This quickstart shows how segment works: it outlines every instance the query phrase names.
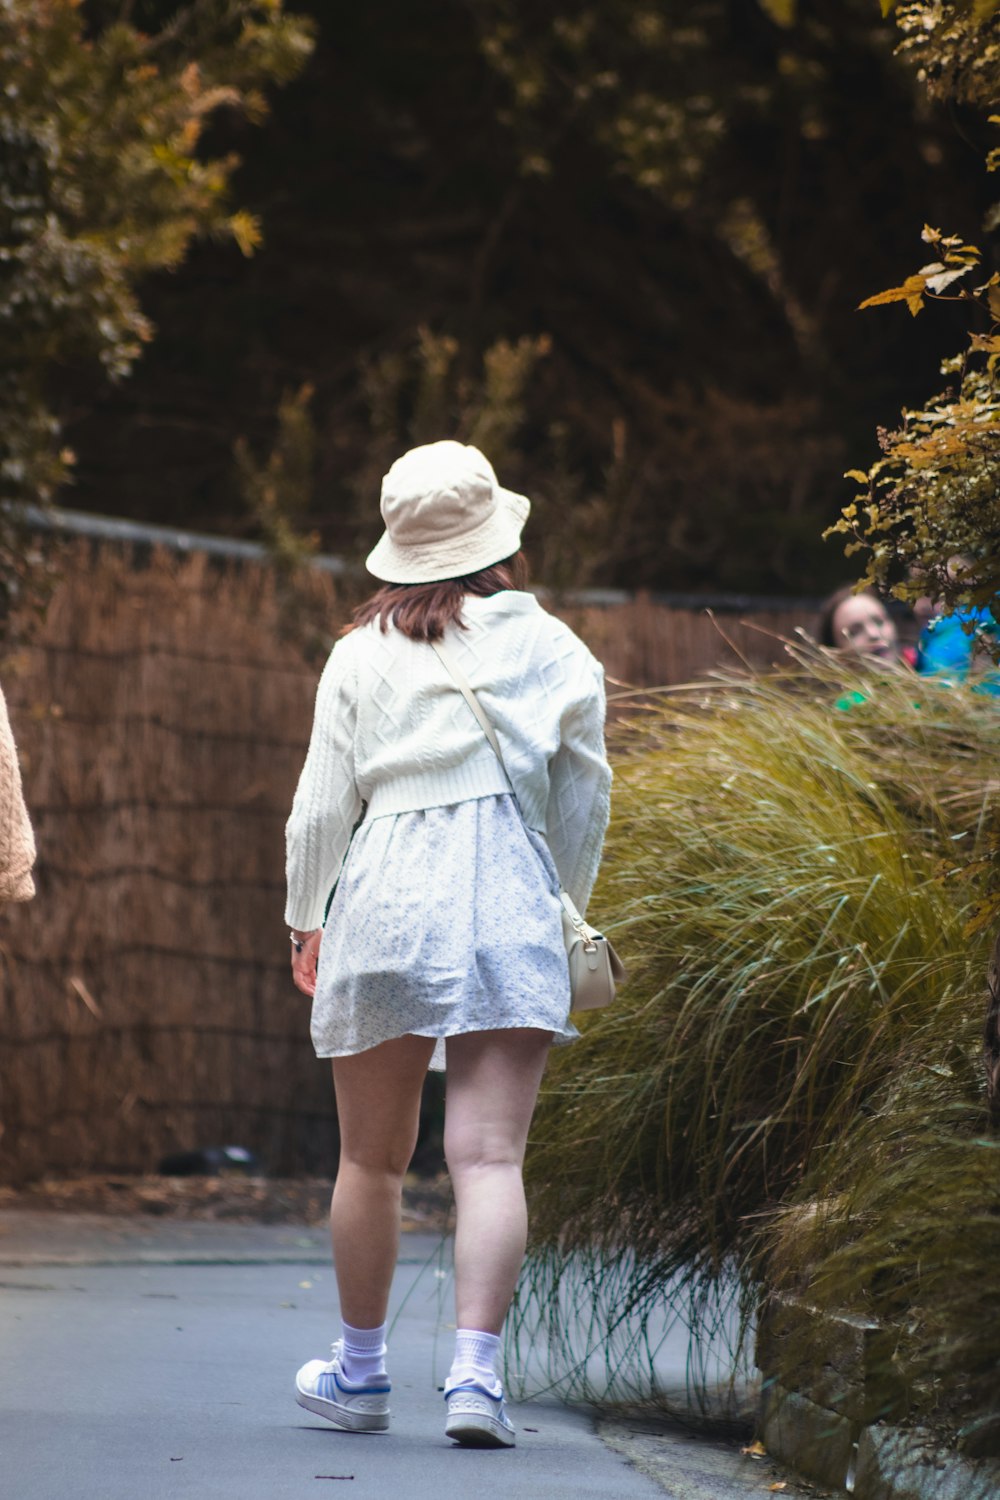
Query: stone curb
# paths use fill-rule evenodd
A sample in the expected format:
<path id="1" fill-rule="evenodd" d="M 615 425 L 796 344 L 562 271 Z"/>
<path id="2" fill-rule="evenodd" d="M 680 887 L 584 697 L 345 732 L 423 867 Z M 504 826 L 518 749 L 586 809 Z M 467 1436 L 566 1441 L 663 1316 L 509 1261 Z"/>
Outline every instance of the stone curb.
<path id="1" fill-rule="evenodd" d="M 771 1381 L 762 1396 L 761 1433 L 768 1455 L 807 1479 L 862 1500 L 997 1500 L 1000 1495 L 1000 1463 L 992 1459 L 971 1460 L 941 1447 L 933 1434 L 921 1428 L 904 1429 L 886 1424 L 859 1427 L 838 1414 Z"/>
<path id="2" fill-rule="evenodd" d="M 850 1420 L 796 1392 L 787 1390 L 776 1381 L 766 1383 L 762 1396 L 760 1425 L 762 1440 L 768 1454 L 807 1478 L 820 1484 L 847 1492 L 853 1489 L 856 1460 L 856 1427 Z"/>
<path id="3" fill-rule="evenodd" d="M 763 1373 L 759 1422 L 762 1441 L 769 1455 L 809 1480 L 862 1500 L 1000 1500 L 1000 1460 L 969 1458 L 942 1447 L 932 1431 L 896 1425 L 906 1414 L 906 1392 L 886 1374 L 885 1332 L 865 1318 L 824 1310 L 795 1295 L 773 1294 L 763 1306 L 757 1333 L 757 1365 Z"/>
<path id="4" fill-rule="evenodd" d="M 1000 1494 L 1000 1463 L 990 1460 L 971 1461 L 938 1446 L 932 1434 L 919 1429 L 905 1430 L 888 1426 L 875 1426 L 862 1430 L 858 1443 L 857 1472 L 853 1493 L 857 1500 L 995 1500 Z"/>

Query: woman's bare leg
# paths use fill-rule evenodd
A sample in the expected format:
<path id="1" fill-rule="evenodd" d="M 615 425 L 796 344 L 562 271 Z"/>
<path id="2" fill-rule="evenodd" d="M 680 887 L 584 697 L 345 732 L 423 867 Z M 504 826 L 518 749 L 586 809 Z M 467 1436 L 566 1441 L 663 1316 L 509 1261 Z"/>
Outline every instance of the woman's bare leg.
<path id="1" fill-rule="evenodd" d="M 385 1322 L 390 1288 L 398 1254 L 402 1182 L 416 1143 L 422 1087 L 434 1046 L 434 1039 L 404 1035 L 358 1054 L 332 1060 L 341 1141 L 340 1160 L 331 1207 L 331 1233 L 342 1320 L 358 1329 L 374 1329 Z"/>
<path id="2" fill-rule="evenodd" d="M 518 1279 L 526 1243 L 527 1219 L 521 1172 L 528 1131 L 548 1054 L 552 1033 L 525 1028 L 465 1034 L 447 1039 L 447 1090 L 445 1120 L 445 1153 L 456 1202 L 455 1274 L 457 1327 L 499 1334 Z"/>

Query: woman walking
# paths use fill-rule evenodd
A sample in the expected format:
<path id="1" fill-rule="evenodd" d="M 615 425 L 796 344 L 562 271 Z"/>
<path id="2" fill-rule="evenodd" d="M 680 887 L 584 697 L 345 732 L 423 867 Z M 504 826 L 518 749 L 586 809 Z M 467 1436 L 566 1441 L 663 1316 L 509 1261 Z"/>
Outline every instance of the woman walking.
<path id="1" fill-rule="evenodd" d="M 359 610 L 329 659 L 318 688 L 313 733 L 287 828 L 288 904 L 294 981 L 313 1000 L 312 1036 L 318 1057 L 331 1057 L 342 1148 L 331 1210 L 332 1243 L 343 1327 L 330 1361 L 312 1360 L 297 1373 L 297 1401 L 342 1428 L 368 1432 L 388 1428 L 390 1387 L 385 1340 L 388 1295 L 398 1250 L 402 1180 L 415 1146 L 421 1093 L 427 1068 L 446 1060 L 445 1153 L 455 1196 L 456 1348 L 445 1388 L 447 1434 L 463 1446 L 507 1447 L 515 1442 L 496 1371 L 501 1331 L 524 1257 L 527 1223 L 521 1173 L 526 1137 L 550 1046 L 574 1039 L 559 895 L 560 882 L 583 911 L 595 877 L 608 815 L 610 776 L 603 745 L 602 669 L 575 635 L 527 594 L 519 536 L 530 509 L 528 499 L 503 489 L 479 450 L 446 440 L 414 449 L 397 460 L 383 480 L 381 510 L 386 530 L 366 564 L 383 586 Z M 501 763 L 450 673 L 451 664 L 468 679 L 500 742 Z"/>

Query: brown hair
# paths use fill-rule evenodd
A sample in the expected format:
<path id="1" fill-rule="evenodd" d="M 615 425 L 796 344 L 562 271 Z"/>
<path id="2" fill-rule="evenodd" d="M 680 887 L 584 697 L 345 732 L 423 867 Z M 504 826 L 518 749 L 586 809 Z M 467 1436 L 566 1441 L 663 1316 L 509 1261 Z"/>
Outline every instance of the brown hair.
<path id="1" fill-rule="evenodd" d="M 470 594 L 485 597 L 507 590 L 521 590 L 526 587 L 528 576 L 527 560 L 520 551 L 510 557 L 464 577 L 417 584 L 386 584 L 355 610 L 351 621 L 342 633 L 346 634 L 377 619 L 384 634 L 391 623 L 411 639 L 430 642 L 442 639 L 446 626 L 454 624 L 463 629 L 462 607 L 465 596 Z"/>

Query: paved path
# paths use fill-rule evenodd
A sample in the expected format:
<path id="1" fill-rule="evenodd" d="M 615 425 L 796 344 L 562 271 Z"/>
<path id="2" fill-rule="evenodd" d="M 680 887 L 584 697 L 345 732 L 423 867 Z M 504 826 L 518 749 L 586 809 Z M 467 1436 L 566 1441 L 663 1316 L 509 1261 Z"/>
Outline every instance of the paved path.
<path id="1" fill-rule="evenodd" d="M 737 1500 L 767 1492 L 771 1471 L 739 1455 L 738 1444 L 714 1445 L 677 1434 L 670 1440 L 619 1424 L 600 1437 L 590 1414 L 543 1399 L 514 1408 L 519 1443 L 515 1451 L 459 1451 L 444 1438 L 441 1385 L 450 1357 L 451 1309 L 447 1243 L 427 1236 L 405 1236 L 392 1299 L 393 1426 L 389 1435 L 341 1434 L 296 1405 L 291 1393 L 294 1370 L 307 1358 L 324 1355 L 335 1332 L 336 1299 L 324 1232 L 310 1229 L 0 1211 L 0 1493 L 4 1500 L 274 1500 L 334 1496 L 341 1500 L 467 1500 L 495 1493 L 512 1500 L 654 1500 L 666 1493 L 682 1500 Z"/>

